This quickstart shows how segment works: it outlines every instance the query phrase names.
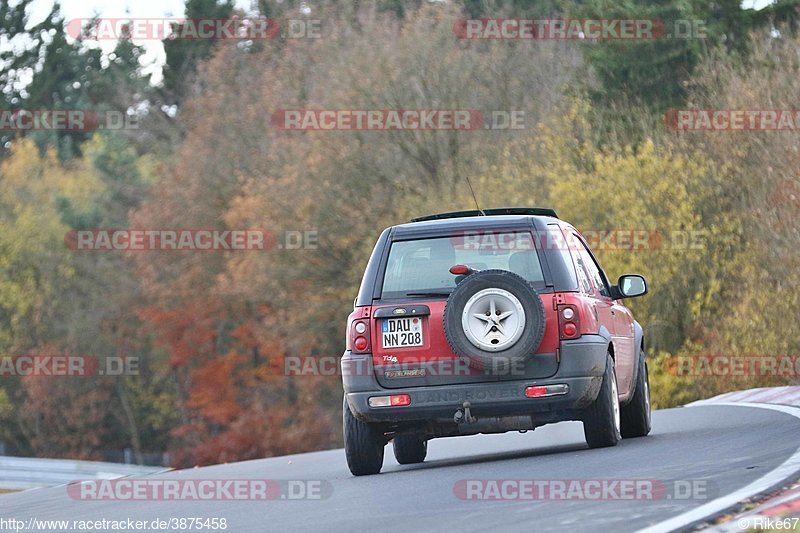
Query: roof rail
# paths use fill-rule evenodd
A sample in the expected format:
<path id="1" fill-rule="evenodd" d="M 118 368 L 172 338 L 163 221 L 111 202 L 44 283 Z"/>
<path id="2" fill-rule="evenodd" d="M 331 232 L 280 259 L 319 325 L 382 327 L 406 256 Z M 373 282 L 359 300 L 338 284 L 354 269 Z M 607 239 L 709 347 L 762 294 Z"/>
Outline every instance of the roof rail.
<path id="1" fill-rule="evenodd" d="M 548 216 L 558 218 L 555 210 L 548 208 L 542 208 L 512 207 L 510 208 L 493 208 L 480 210 L 472 210 L 442 213 L 429 215 L 412 219 L 411 222 L 419 222 L 437 220 L 478 216 L 519 215 Z"/>

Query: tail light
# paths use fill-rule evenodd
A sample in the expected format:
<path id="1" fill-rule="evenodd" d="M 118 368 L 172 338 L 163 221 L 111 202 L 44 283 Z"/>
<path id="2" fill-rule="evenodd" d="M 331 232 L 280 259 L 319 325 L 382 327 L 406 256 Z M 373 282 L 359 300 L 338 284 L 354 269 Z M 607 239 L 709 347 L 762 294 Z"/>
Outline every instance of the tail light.
<path id="1" fill-rule="evenodd" d="M 557 385 L 539 386 L 528 386 L 525 390 L 525 396 L 529 398 L 539 398 L 567 394 L 569 391 L 569 386 L 566 384 L 555 384 Z"/>
<path id="2" fill-rule="evenodd" d="M 401 407 L 410 405 L 411 401 L 409 395 L 403 394 L 405 395 L 395 395 L 389 396 L 371 397 L 367 400 L 370 407 Z"/>
<path id="3" fill-rule="evenodd" d="M 559 330 L 560 339 L 574 339 L 580 337 L 580 315 L 576 306 L 569 304 L 562 304 L 557 306 Z"/>
<path id="4" fill-rule="evenodd" d="M 449 269 L 450 273 L 454 275 L 466 275 L 475 272 L 469 266 L 460 264 L 454 266 Z"/>
<path id="5" fill-rule="evenodd" d="M 349 330 L 349 348 L 355 353 L 367 353 L 371 352 L 370 330 L 369 319 L 356 319 L 351 322 Z"/>

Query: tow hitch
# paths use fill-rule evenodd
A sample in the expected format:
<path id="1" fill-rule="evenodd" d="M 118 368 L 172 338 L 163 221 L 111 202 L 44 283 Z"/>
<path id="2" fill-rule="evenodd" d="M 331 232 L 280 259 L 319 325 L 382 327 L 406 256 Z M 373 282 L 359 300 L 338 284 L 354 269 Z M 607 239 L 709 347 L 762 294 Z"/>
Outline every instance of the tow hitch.
<path id="1" fill-rule="evenodd" d="M 459 408 L 455 413 L 453 419 L 455 423 L 460 424 L 465 423 L 469 424 L 473 424 L 477 422 L 477 418 L 472 415 L 470 410 L 471 404 L 469 401 L 465 401 L 462 405 L 462 408 Z"/>

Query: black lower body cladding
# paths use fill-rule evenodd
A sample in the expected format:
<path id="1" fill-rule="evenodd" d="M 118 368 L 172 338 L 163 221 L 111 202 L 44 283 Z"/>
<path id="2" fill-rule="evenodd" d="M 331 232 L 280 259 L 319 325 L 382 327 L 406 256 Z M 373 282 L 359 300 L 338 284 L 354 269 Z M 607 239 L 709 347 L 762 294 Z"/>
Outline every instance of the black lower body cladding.
<path id="1" fill-rule="evenodd" d="M 561 342 L 561 361 L 555 374 L 545 379 L 527 379 L 450 385 L 386 389 L 379 384 L 373 373 L 368 372 L 357 375 L 343 375 L 343 386 L 354 415 L 366 421 L 386 423 L 441 420 L 452 420 L 453 414 L 466 400 L 471 403 L 473 415 L 480 417 L 527 415 L 538 412 L 547 413 L 550 421 L 571 420 L 576 412 L 589 406 L 596 399 L 601 387 L 606 367 L 608 344 L 606 339 L 598 335 L 585 335 L 578 339 Z M 409 394 L 411 404 L 401 407 L 370 407 L 368 401 L 370 397 L 397 394 Z M 565 394 L 542 398 L 527 398 L 524 393 L 527 386 L 568 385 L 568 390 Z M 372 368 L 372 354 L 354 354 L 346 351 L 343 357 L 344 364 L 350 364 L 353 359 L 364 360 L 358 363 Z"/>

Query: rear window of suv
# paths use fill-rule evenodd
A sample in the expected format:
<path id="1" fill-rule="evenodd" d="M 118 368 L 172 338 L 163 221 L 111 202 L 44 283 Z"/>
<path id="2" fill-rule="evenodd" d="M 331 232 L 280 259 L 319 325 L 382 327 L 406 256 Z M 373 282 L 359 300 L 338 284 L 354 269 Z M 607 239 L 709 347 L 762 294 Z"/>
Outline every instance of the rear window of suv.
<path id="1" fill-rule="evenodd" d="M 455 288 L 457 277 L 448 270 L 455 265 L 466 265 L 476 270 L 501 269 L 516 273 L 537 287 L 545 285 L 541 266 L 530 232 L 483 232 L 479 233 L 466 233 L 451 237 L 396 241 L 391 246 L 383 282 L 382 299 L 410 297 L 439 293 L 446 295 Z"/>

